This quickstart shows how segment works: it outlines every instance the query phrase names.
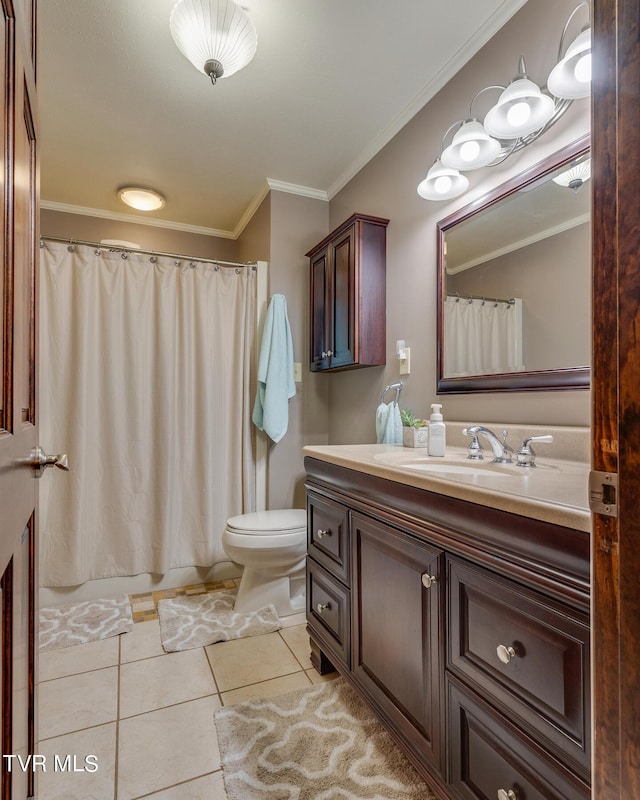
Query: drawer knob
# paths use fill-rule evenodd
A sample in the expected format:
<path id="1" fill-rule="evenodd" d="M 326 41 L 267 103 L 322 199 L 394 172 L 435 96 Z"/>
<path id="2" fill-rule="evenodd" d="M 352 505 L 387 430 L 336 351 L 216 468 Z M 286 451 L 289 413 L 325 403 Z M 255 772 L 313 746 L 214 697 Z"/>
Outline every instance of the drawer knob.
<path id="1" fill-rule="evenodd" d="M 497 646 L 496 651 L 499 659 L 502 663 L 506 664 L 510 663 L 511 660 L 516 657 L 516 653 L 515 649 L 511 646 L 506 646 L 501 644 Z M 504 797 L 511 800 L 510 796 L 505 794 Z M 500 800 L 504 800 L 501 797 Z M 515 795 L 512 796 L 515 798 Z"/>
<path id="2" fill-rule="evenodd" d="M 433 584 L 437 582 L 437 576 L 431 576 L 427 573 L 425 573 L 421 576 L 421 580 L 424 587 L 428 589 L 432 587 Z"/>
<path id="3" fill-rule="evenodd" d="M 508 790 L 500 788 L 497 793 L 497 800 L 517 800 L 517 797 L 514 791 L 510 789 Z"/>
<path id="4" fill-rule="evenodd" d="M 333 534 L 332 533 L 330 529 L 318 529 L 316 535 L 317 538 L 320 539 L 324 537 L 329 537 Z"/>
<path id="5" fill-rule="evenodd" d="M 318 614 L 322 614 L 324 610 L 330 610 L 331 606 L 330 603 L 323 604 L 319 603 L 316 606 L 316 610 Z"/>

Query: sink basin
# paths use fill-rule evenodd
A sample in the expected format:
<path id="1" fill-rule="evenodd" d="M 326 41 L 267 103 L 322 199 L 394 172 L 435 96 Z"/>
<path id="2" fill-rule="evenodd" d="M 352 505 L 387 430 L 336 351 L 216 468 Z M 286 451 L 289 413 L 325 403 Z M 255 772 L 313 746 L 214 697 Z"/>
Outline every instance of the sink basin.
<path id="1" fill-rule="evenodd" d="M 490 461 L 473 462 L 468 460 L 463 456 L 455 459 L 451 458 L 442 459 L 423 455 L 411 457 L 405 453 L 394 452 L 378 454 L 375 459 L 396 468 L 412 470 L 453 478 L 478 478 L 499 479 L 519 477 L 523 477 L 522 472 L 513 465 L 506 465 L 494 464 Z"/>

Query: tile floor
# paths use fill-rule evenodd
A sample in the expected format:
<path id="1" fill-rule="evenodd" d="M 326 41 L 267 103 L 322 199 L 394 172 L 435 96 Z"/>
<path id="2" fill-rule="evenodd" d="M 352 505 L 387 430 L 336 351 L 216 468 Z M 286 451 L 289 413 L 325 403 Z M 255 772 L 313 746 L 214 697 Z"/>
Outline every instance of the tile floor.
<path id="1" fill-rule="evenodd" d="M 155 604 L 159 596 L 131 597 L 136 623 L 131 632 L 117 637 L 41 654 L 39 691 L 40 741 L 38 753 L 46 757 L 47 772 L 38 771 L 39 800 L 226 800 L 213 717 L 214 709 L 253 697 L 275 695 L 325 680 L 311 667 L 304 613 L 285 618 L 279 632 L 166 655 L 162 649 L 157 618 L 149 603 Z M 55 769 L 68 755 L 75 758 L 65 770 Z"/>

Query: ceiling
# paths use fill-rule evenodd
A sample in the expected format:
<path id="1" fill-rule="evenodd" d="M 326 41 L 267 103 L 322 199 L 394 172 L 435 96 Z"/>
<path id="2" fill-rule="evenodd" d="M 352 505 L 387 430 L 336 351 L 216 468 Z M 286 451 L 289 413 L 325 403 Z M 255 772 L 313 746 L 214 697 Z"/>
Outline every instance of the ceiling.
<path id="1" fill-rule="evenodd" d="M 236 238 L 270 188 L 330 199 L 452 76 L 527 0 L 249 0 L 244 4 L 256 28 L 259 42 L 255 58 L 246 68 L 213 86 L 175 47 L 167 25 L 174 0 L 44 0 L 39 3 L 39 85 L 41 144 L 41 194 L 43 207 L 116 218 L 147 220 L 150 213 L 128 212 L 115 195 L 117 187 L 129 183 L 153 187 L 166 195 L 166 207 L 153 215 L 153 222 L 168 227 Z M 416 167 L 416 183 L 428 165 L 429 153 Z"/>

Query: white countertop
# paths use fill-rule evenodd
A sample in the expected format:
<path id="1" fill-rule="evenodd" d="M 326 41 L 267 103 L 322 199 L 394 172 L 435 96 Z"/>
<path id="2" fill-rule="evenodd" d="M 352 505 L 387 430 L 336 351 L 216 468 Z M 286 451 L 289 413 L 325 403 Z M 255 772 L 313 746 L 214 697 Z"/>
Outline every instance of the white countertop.
<path id="1" fill-rule="evenodd" d="M 481 505 L 587 532 L 591 531 L 591 516 L 588 504 L 588 486 L 589 466 L 583 462 L 538 457 L 536 468 L 522 468 L 515 464 L 499 465 L 490 463 L 490 457 L 481 462 L 469 461 L 465 447 L 447 447 L 445 458 L 429 457 L 426 448 L 409 448 L 397 445 L 358 444 L 342 445 L 307 446 L 303 448 L 304 455 L 379 477 Z"/>

